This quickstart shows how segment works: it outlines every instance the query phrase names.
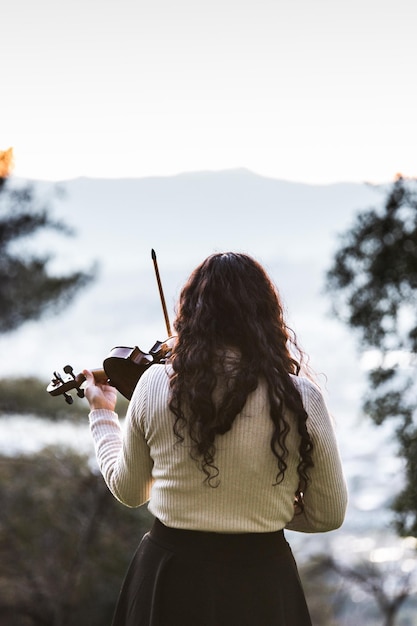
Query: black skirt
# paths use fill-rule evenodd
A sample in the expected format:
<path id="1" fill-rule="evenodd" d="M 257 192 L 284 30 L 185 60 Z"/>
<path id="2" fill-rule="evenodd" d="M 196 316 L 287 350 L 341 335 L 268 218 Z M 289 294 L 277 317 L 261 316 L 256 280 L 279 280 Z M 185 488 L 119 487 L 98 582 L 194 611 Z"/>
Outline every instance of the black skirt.
<path id="1" fill-rule="evenodd" d="M 112 626 L 311 626 L 311 621 L 294 558 L 282 531 L 269 533 L 225 534 L 174 529 L 168 528 L 156 520 L 150 532 L 144 536 L 131 563 L 121 590 L 113 621 Z"/>

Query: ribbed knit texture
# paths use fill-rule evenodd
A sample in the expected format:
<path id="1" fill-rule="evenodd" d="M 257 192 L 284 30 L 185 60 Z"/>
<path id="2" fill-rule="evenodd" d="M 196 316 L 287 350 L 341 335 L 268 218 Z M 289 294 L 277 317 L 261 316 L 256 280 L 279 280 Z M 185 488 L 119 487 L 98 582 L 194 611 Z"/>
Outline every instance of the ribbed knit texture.
<path id="1" fill-rule="evenodd" d="M 220 485 L 214 488 L 205 483 L 203 472 L 190 456 L 190 446 L 187 436 L 182 444 L 178 442 L 173 432 L 174 417 L 168 408 L 169 382 L 167 371 L 163 365 L 154 365 L 142 376 L 133 395 L 122 431 L 117 414 L 107 410 L 93 410 L 90 414 L 90 426 L 100 469 L 110 490 L 119 501 L 131 507 L 138 506 L 149 500 L 149 511 L 168 527 L 221 532 L 268 532 L 287 528 L 304 532 L 325 532 L 339 527 L 343 523 L 347 502 L 347 491 L 333 425 L 320 390 L 306 378 L 293 377 L 309 417 L 308 426 L 314 445 L 314 467 L 310 472 L 311 480 L 305 496 L 305 509 L 303 514 L 294 516 L 294 495 L 298 486 L 297 466 L 299 437 L 294 425 L 286 441 L 289 452 L 285 477 L 280 484 L 274 485 L 277 473 L 277 460 L 269 448 L 272 431 L 266 388 L 262 382 L 249 397 L 243 411 L 236 419 L 231 430 L 216 439 L 215 463 L 219 470 Z"/>

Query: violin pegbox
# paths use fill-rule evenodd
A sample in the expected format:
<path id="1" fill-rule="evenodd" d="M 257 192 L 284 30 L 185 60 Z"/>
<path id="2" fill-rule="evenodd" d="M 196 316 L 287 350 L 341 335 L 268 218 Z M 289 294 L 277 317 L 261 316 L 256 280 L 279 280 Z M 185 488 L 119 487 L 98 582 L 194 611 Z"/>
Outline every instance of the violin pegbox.
<path id="1" fill-rule="evenodd" d="M 67 375 L 65 379 L 59 372 L 55 371 L 50 383 L 47 388 L 48 393 L 53 396 L 63 395 L 65 400 L 69 404 L 73 404 L 73 397 L 67 392 L 75 388 L 78 397 L 83 398 L 84 396 L 84 391 L 81 387 L 81 385 L 85 380 L 84 374 L 79 374 L 75 376 L 72 366 L 67 365 L 63 368 L 63 372 Z"/>
<path id="2" fill-rule="evenodd" d="M 85 377 L 82 375 L 83 380 L 79 381 L 80 376 L 79 374 L 77 378 L 74 374 L 74 372 L 72 366 L 68 365 L 66 365 L 63 369 L 64 372 L 70 377 L 69 381 L 73 380 L 74 382 L 77 395 L 80 398 L 84 398 L 85 394 L 83 389 L 78 385 L 80 385 L 85 381 Z"/>

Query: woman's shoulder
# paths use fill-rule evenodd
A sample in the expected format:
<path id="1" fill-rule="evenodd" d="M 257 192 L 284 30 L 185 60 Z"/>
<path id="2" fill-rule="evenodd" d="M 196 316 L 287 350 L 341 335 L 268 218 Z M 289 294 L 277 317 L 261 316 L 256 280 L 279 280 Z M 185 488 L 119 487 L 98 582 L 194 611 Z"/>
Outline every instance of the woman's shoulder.
<path id="1" fill-rule="evenodd" d="M 294 385 L 300 394 L 303 404 L 307 411 L 312 408 L 321 409 L 324 403 L 324 399 L 323 394 L 319 386 L 310 378 L 303 376 L 290 375 Z"/>
<path id="2" fill-rule="evenodd" d="M 334 421 L 330 413 L 323 393 L 318 385 L 312 379 L 302 376 L 291 376 L 294 383 L 300 394 L 301 400 L 309 418 L 310 429 L 319 431 L 328 430 L 333 425 Z"/>
<path id="3" fill-rule="evenodd" d="M 152 386 L 156 384 L 169 384 L 169 380 L 172 369 L 169 364 L 155 364 L 148 367 L 142 375 L 140 379 L 141 384 L 148 387 Z"/>
<path id="4" fill-rule="evenodd" d="M 308 395 L 321 396 L 321 391 L 319 386 L 312 379 L 305 376 L 301 376 L 290 374 L 290 377 L 294 385 L 299 391 L 300 393 L 304 393 Z"/>
<path id="5" fill-rule="evenodd" d="M 131 400 L 131 404 L 134 411 L 142 412 L 146 411 L 146 407 L 158 400 L 161 402 L 166 398 L 169 393 L 169 367 L 165 364 L 154 364 L 146 369 L 139 379 L 134 390 Z"/>

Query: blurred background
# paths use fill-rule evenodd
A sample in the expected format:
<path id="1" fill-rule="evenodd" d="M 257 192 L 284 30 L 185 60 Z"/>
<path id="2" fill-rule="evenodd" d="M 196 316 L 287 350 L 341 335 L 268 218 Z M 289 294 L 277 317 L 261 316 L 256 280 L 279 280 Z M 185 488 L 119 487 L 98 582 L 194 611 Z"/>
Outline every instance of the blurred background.
<path id="1" fill-rule="evenodd" d="M 0 133 L 0 483 L 1 495 L 0 624 L 6 626 L 109 624 L 123 574 L 135 548 L 152 521 L 146 509 L 127 510 L 109 496 L 97 471 L 87 425 L 87 403 L 75 396 L 72 406 L 45 393 L 52 374 L 70 363 L 76 372 L 99 366 L 114 345 L 139 346 L 145 351 L 167 335 L 150 252 L 155 248 L 171 322 L 181 286 L 195 266 L 212 251 L 235 250 L 251 254 L 265 266 L 281 292 L 289 326 L 294 329 L 333 414 L 351 495 L 345 526 L 333 533 L 308 536 L 287 533 L 300 569 L 316 626 L 417 625 L 416 492 L 412 479 L 417 463 L 414 398 L 416 337 L 415 300 L 417 285 L 417 205 L 415 192 L 416 94 L 412 79 L 417 47 L 412 31 L 417 9 L 404 1 L 335 3 L 223 2 L 110 1 L 38 2 L 35 6 L 16 0 L 0 23 L 0 48 L 3 57 Z M 127 403 L 120 398 L 121 416 Z"/>

